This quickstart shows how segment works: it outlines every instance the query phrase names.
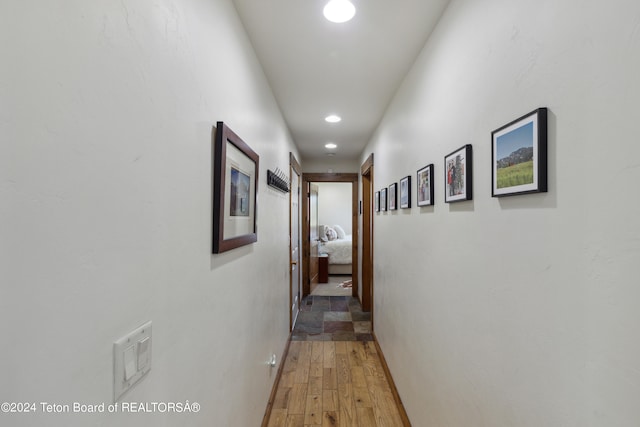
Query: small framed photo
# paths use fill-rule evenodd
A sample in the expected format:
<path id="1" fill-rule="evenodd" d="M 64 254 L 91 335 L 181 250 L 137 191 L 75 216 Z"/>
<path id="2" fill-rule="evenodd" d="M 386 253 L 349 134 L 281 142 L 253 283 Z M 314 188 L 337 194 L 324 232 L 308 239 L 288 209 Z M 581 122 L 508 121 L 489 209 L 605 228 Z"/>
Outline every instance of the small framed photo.
<path id="1" fill-rule="evenodd" d="M 434 165 L 431 164 L 417 171 L 417 206 L 429 206 L 434 204 L 434 197 L 433 174 Z"/>
<path id="2" fill-rule="evenodd" d="M 397 210 L 397 183 L 393 183 L 387 188 L 389 188 L 388 193 L 388 208 L 390 211 L 393 210 Z"/>
<path id="3" fill-rule="evenodd" d="M 400 208 L 406 209 L 411 207 L 411 176 L 406 176 L 400 180 Z"/>
<path id="4" fill-rule="evenodd" d="M 445 202 L 450 203 L 468 200 L 472 200 L 472 146 L 468 144 L 445 156 Z"/>
<path id="5" fill-rule="evenodd" d="M 215 134 L 213 157 L 213 233 L 212 252 L 216 254 L 228 251 L 257 241 L 256 216 L 256 208 L 259 162 L 259 157 L 241 138 L 222 122 L 217 122 Z"/>
<path id="6" fill-rule="evenodd" d="M 380 192 L 378 191 L 376 191 L 374 195 L 374 206 L 375 212 L 380 212 Z"/>
<path id="7" fill-rule="evenodd" d="M 499 197 L 547 191 L 547 108 L 540 108 L 492 132 L 492 197 Z"/>
<path id="8" fill-rule="evenodd" d="M 383 188 L 380 192 L 380 209 L 382 212 L 386 212 L 387 210 L 387 188 Z"/>

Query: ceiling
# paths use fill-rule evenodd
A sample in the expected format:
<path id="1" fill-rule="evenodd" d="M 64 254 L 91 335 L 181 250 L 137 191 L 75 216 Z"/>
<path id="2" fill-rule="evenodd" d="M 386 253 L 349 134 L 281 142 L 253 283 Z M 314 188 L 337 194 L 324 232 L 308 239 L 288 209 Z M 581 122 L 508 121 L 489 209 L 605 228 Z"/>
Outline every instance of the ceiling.
<path id="1" fill-rule="evenodd" d="M 450 0 L 351 0 L 357 11 L 353 20 L 342 24 L 332 23 L 323 17 L 323 8 L 328 0 L 233 0 L 276 97 L 292 136 L 298 147 L 303 160 L 320 160 L 332 151 L 338 159 L 356 160 L 376 128 L 388 105 Z M 334 124 L 325 123 L 324 118 L 331 114 L 342 116 L 342 122 Z M 330 141 L 338 147 L 332 150 L 324 147 Z"/>

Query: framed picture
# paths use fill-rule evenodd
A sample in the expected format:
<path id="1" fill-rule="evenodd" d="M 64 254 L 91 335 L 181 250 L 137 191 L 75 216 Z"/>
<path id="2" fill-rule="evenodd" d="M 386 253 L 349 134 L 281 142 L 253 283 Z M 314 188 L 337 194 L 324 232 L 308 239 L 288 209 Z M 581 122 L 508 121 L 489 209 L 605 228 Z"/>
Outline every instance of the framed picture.
<path id="1" fill-rule="evenodd" d="M 468 144 L 445 156 L 445 202 L 449 203 L 468 200 L 472 200 L 472 146 Z"/>
<path id="2" fill-rule="evenodd" d="M 547 108 L 540 108 L 492 132 L 492 197 L 499 197 L 547 191 Z"/>
<path id="3" fill-rule="evenodd" d="M 406 176 L 400 180 L 400 208 L 405 209 L 411 207 L 411 176 Z"/>
<path id="4" fill-rule="evenodd" d="M 380 210 L 384 212 L 387 211 L 387 188 L 383 188 L 380 192 Z"/>
<path id="5" fill-rule="evenodd" d="M 434 197 L 433 174 L 434 166 L 435 165 L 431 164 L 417 171 L 417 206 L 429 206 L 434 204 Z"/>
<path id="6" fill-rule="evenodd" d="M 389 210 L 397 210 L 397 183 L 394 183 L 389 186 L 388 198 L 388 202 Z"/>
<path id="7" fill-rule="evenodd" d="M 376 191 L 374 195 L 374 204 L 375 212 L 380 212 L 380 192 L 378 191 Z"/>
<path id="8" fill-rule="evenodd" d="M 217 122 L 214 145 L 213 160 L 214 167 L 213 180 L 213 243 L 212 250 L 214 254 L 220 253 L 252 243 L 257 241 L 256 218 L 256 209 L 259 163 L 259 156 L 236 134 L 222 122 Z"/>

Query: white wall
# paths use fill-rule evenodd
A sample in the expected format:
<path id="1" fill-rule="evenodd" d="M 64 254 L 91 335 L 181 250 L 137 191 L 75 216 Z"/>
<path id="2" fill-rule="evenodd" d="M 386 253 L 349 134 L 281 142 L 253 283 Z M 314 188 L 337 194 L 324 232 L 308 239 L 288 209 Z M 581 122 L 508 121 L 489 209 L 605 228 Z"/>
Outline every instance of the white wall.
<path id="1" fill-rule="evenodd" d="M 328 157 L 319 160 L 315 159 L 304 159 L 303 170 L 304 173 L 359 173 L 360 165 L 357 160 L 345 160 L 338 157 Z"/>
<path id="2" fill-rule="evenodd" d="M 0 102 L 0 249 L 0 335 L 3 339 L 0 373 L 0 402 L 110 403 L 113 391 L 112 342 L 147 320 L 154 321 L 152 372 L 123 399 L 139 402 L 198 401 L 202 410 L 196 414 L 58 414 L 0 415 L 2 425 L 99 426 L 254 426 L 260 424 L 276 372 L 264 364 L 272 353 L 282 354 L 288 334 L 288 197 L 266 187 L 266 168 L 288 169 L 288 152 L 295 149 L 262 71 L 230 0 L 153 0 L 141 2 L 85 1 L 66 0 L 57 2 L 5 1 L 0 6 Z M 258 243 L 220 255 L 211 256 L 212 188 L 212 127 L 218 119 L 224 121 L 260 155 Z"/>
<path id="3" fill-rule="evenodd" d="M 343 228 L 346 234 L 352 234 L 352 183 L 326 183 L 320 182 L 315 184 L 317 184 L 319 189 L 318 204 L 318 209 L 319 223 L 330 226 L 339 225 Z"/>
<path id="4" fill-rule="evenodd" d="M 430 163 L 435 163 L 435 207 L 375 216 L 375 330 L 411 420 L 422 426 L 608 426 L 633 426 L 640 421 L 640 347 L 639 332 L 640 208 L 636 185 L 640 178 L 640 148 L 637 126 L 640 86 L 640 3 L 630 0 L 612 2 L 532 0 L 453 0 L 402 86 L 363 155 L 375 154 L 375 190 Z M 498 199 L 491 198 L 490 131 L 540 106 L 549 107 L 549 193 Z M 444 204 L 443 156 L 467 143 L 474 144 L 474 201 L 455 204 Z"/>

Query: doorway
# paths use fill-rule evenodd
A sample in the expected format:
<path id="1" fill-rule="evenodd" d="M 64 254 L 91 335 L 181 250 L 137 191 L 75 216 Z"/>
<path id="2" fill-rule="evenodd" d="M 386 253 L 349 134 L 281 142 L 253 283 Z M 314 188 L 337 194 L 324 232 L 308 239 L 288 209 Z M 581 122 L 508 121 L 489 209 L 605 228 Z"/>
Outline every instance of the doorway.
<path id="1" fill-rule="evenodd" d="M 300 302 L 302 298 L 301 254 L 300 242 L 301 230 L 300 224 L 301 210 L 301 168 L 293 153 L 290 153 L 290 209 L 290 303 L 291 310 L 290 315 L 290 330 L 293 330 L 300 308 Z"/>
<path id="2" fill-rule="evenodd" d="M 372 311 L 373 307 L 373 250 L 374 246 L 373 219 L 373 183 L 374 173 L 373 154 L 371 154 L 363 164 L 361 168 L 363 208 L 362 215 L 362 289 L 361 293 L 362 297 L 361 302 L 363 311 Z"/>
<path id="3" fill-rule="evenodd" d="M 302 178 L 302 189 L 303 193 L 302 214 L 303 258 L 302 274 L 303 278 L 303 298 L 311 294 L 311 288 L 321 272 L 320 262 L 328 263 L 327 259 L 321 259 L 320 237 L 318 234 L 320 225 L 317 218 L 313 204 L 315 200 L 315 191 L 313 187 L 323 183 L 346 183 L 351 184 L 351 198 L 346 208 L 350 210 L 348 215 L 352 236 L 350 248 L 351 258 L 351 295 L 358 298 L 358 173 L 303 173 Z"/>

